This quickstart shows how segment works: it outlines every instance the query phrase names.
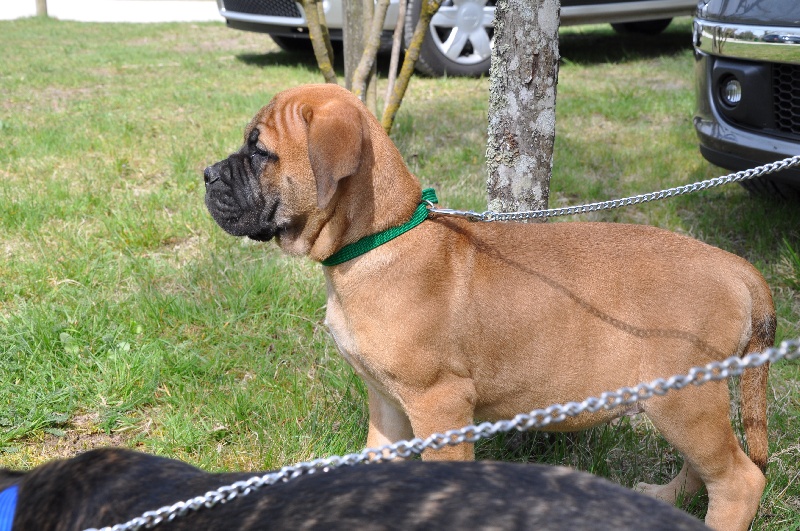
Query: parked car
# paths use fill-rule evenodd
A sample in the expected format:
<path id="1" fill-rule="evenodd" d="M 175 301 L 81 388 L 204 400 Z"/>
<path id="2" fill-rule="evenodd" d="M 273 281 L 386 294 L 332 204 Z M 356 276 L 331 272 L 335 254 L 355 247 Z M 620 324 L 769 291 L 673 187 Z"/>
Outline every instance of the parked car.
<path id="1" fill-rule="evenodd" d="M 695 18 L 693 34 L 695 53 L 696 95 L 696 112 L 694 120 L 702 155 L 713 164 L 736 171 L 800 154 L 800 3 L 796 0 L 772 0 L 760 2 L 749 0 L 700 0 Z M 750 191 L 800 197 L 800 169 L 781 171 L 768 177 L 741 182 Z"/>
<path id="2" fill-rule="evenodd" d="M 490 60 L 495 0 L 445 0 L 432 20 L 430 33 L 423 45 L 418 63 L 418 70 L 429 75 L 479 75 L 488 73 Z M 659 33 L 667 27 L 673 17 L 693 14 L 697 0 L 572 0 L 561 0 L 561 25 L 572 25 L 594 23 L 611 23 L 616 30 L 626 32 Z M 292 51 L 310 50 L 307 28 L 302 6 L 294 0 L 217 0 L 220 13 L 231 28 L 268 33 L 281 48 Z M 324 5 L 326 19 L 332 40 L 342 40 L 343 17 L 343 0 L 325 0 Z M 423 0 L 408 0 L 407 14 L 404 23 L 406 39 L 410 38 L 419 16 Z M 399 0 L 391 0 L 384 27 L 387 44 L 396 25 Z"/>

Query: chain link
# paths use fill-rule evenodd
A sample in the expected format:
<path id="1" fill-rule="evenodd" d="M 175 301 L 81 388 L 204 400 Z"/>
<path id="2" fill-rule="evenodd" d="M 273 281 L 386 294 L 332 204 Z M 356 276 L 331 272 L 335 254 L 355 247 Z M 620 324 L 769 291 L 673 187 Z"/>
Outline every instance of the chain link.
<path id="1" fill-rule="evenodd" d="M 633 404 L 639 401 L 666 394 L 670 390 L 678 390 L 691 384 L 698 385 L 711 381 L 716 381 L 740 374 L 745 370 L 784 359 L 789 360 L 800 358 L 800 339 L 783 341 L 778 347 L 740 357 L 733 356 L 719 362 L 712 362 L 702 367 L 693 367 L 687 373 L 602 393 L 599 397 L 590 397 L 580 402 L 557 404 L 525 414 L 520 414 L 509 420 L 482 423 L 431 435 L 425 439 L 416 438 L 341 456 L 323 458 L 284 467 L 277 471 L 224 486 L 200 496 L 152 511 L 148 511 L 128 522 L 100 529 L 92 528 L 85 531 L 134 531 L 144 528 L 152 528 L 163 522 L 184 516 L 189 512 L 207 508 L 247 495 L 261 487 L 289 481 L 302 475 L 328 471 L 343 466 L 377 463 L 420 454 L 427 449 L 437 450 L 446 446 L 475 442 L 502 432 L 540 429 L 586 412 L 592 413 L 605 409 L 610 409 Z"/>
<path id="2" fill-rule="evenodd" d="M 579 214 L 611 209 L 659 200 L 707 189 L 734 182 L 739 182 L 759 177 L 800 165 L 800 154 L 771 163 L 703 181 L 654 192 L 618 199 L 576 206 L 555 208 L 544 210 L 513 212 L 502 212 L 486 211 L 482 213 L 439 208 L 429 205 L 429 213 L 440 215 L 462 217 L 472 221 L 519 221 Z"/>

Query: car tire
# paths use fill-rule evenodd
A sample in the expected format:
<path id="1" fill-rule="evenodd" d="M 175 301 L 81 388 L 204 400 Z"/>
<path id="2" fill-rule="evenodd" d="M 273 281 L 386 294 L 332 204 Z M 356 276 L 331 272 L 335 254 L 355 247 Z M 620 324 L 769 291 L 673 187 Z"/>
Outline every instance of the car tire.
<path id="1" fill-rule="evenodd" d="M 416 66 L 417 71 L 425 75 L 436 77 L 446 75 L 475 77 L 488 74 L 491 58 L 491 50 L 493 34 L 494 0 L 467 0 L 455 5 L 452 0 L 444 0 L 439 10 L 432 19 L 429 33 L 425 37 Z M 420 16 L 423 0 L 409 0 L 404 25 L 405 46 L 409 45 Z M 455 28 L 461 29 L 458 40 L 448 41 L 448 37 L 455 37 Z"/>
<path id="2" fill-rule="evenodd" d="M 271 39 L 284 51 L 292 53 L 305 53 L 314 52 L 310 38 L 300 37 L 291 37 L 270 35 Z"/>
<path id="3" fill-rule="evenodd" d="M 639 21 L 619 23 L 612 23 L 611 26 L 617 33 L 623 34 L 652 35 L 658 34 L 664 31 L 670 24 L 672 20 L 670 17 L 665 19 L 643 21 Z"/>
<path id="4" fill-rule="evenodd" d="M 794 201 L 800 200 L 800 187 L 795 187 L 786 183 L 768 178 L 760 177 L 741 181 L 739 184 L 753 196 L 771 199 L 776 199 Z"/>

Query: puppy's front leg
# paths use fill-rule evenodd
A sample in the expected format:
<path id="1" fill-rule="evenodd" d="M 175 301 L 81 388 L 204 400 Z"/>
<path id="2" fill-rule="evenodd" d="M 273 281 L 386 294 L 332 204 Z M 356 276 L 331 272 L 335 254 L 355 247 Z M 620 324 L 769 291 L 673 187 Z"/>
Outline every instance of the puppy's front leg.
<path id="1" fill-rule="evenodd" d="M 375 391 L 371 385 L 367 384 L 369 415 L 369 426 L 367 440 L 367 448 L 375 448 L 402 440 L 407 440 L 413 438 L 413 431 L 410 421 L 404 412 L 386 399 L 379 393 Z"/>
<path id="2" fill-rule="evenodd" d="M 435 384 L 407 401 L 408 414 L 415 436 L 424 439 L 434 433 L 443 434 L 446 430 L 458 429 L 473 423 L 477 395 L 471 380 L 452 375 L 441 379 Z M 470 443 L 463 443 L 454 446 L 448 445 L 439 450 L 425 450 L 422 455 L 423 460 L 474 460 L 474 445 Z"/>

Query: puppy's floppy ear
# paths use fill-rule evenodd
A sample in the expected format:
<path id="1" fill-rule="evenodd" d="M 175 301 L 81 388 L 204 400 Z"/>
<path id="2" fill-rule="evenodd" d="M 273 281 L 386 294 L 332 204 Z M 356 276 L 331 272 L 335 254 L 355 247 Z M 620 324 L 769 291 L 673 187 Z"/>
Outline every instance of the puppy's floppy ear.
<path id="1" fill-rule="evenodd" d="M 322 209 L 328 205 L 334 194 L 340 180 L 354 174 L 358 169 L 362 154 L 364 127 L 359 110 L 352 105 L 336 100 L 332 100 L 321 105 L 315 106 L 305 105 L 302 110 L 302 115 L 308 126 L 308 150 L 311 168 L 316 181 L 318 207 Z"/>

